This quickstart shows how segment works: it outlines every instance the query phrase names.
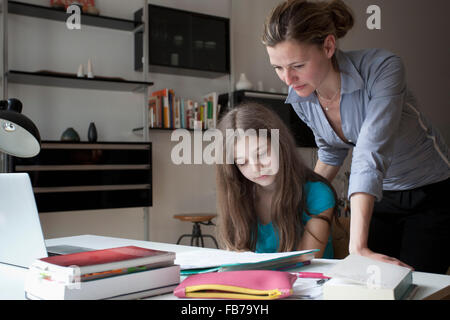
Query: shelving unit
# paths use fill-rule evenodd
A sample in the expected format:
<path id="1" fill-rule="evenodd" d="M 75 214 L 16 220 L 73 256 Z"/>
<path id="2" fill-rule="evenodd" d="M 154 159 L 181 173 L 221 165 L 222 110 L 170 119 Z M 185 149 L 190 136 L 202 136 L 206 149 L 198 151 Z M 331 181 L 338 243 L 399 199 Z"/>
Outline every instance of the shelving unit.
<path id="1" fill-rule="evenodd" d="M 10 83 L 14 83 L 60 87 L 66 87 L 82 89 L 107 90 L 114 91 L 139 91 L 154 84 L 151 82 L 135 81 L 131 81 L 115 78 L 80 78 L 76 76 L 46 73 L 44 72 L 28 72 L 13 70 L 9 70 L 6 75 Z"/>
<path id="2" fill-rule="evenodd" d="M 132 81 L 123 79 L 115 78 L 96 77 L 92 79 L 88 78 L 79 78 L 75 75 L 69 75 L 46 72 L 31 72 L 16 70 L 5 69 L 5 80 L 11 83 L 64 87 L 83 89 L 108 90 L 115 91 L 138 91 L 154 84 L 145 80 L 141 81 Z M 5 1 L 8 3 L 7 12 L 3 12 L 6 17 L 8 13 L 38 18 L 65 22 L 67 18 L 67 12 L 49 7 L 13 1 Z M 144 30 L 145 22 L 141 22 L 97 15 L 82 14 L 82 24 L 91 26 L 133 32 L 136 30 Z M 4 61 L 4 67 L 7 67 L 7 61 Z"/>
<path id="3" fill-rule="evenodd" d="M 142 121 L 143 127 L 148 127 L 148 87 L 154 84 L 148 81 L 148 0 L 142 0 L 143 10 L 143 18 L 140 22 L 98 15 L 81 14 L 81 21 L 82 25 L 104 28 L 133 33 L 137 31 L 144 33 L 143 61 L 144 65 L 142 81 L 132 81 L 119 78 L 96 77 L 92 78 L 79 78 L 74 75 L 46 71 L 32 72 L 17 70 L 10 70 L 8 64 L 8 14 L 14 14 L 42 19 L 64 22 L 69 18 L 67 12 L 49 7 L 14 1 L 3 0 L 1 11 L 3 23 L 2 34 L 3 53 L 2 84 L 3 99 L 8 98 L 8 83 L 14 83 L 32 85 L 62 87 L 82 89 L 88 89 L 118 91 L 138 92 L 143 95 L 142 110 Z M 147 201 L 142 203 L 144 210 L 145 239 L 149 240 L 149 213 L 148 206 L 152 204 Z M 3 171 L 13 171 L 10 157 L 3 155 Z M 149 143 L 148 130 L 145 130 L 143 136 L 144 143 Z M 71 188 L 78 190 L 76 186 L 64 186 Z M 114 201 L 114 197 L 109 200 Z M 62 206 L 60 211 L 64 211 Z"/>
<path id="4" fill-rule="evenodd" d="M 33 17 L 46 19 L 65 22 L 67 18 L 66 12 L 54 8 L 31 4 L 14 1 L 8 1 L 8 9 L 9 13 Z M 129 20 L 110 17 L 93 15 L 86 14 L 82 14 L 83 25 L 86 25 L 111 29 L 115 29 L 125 31 L 132 31 L 145 24 L 142 22 L 137 22 L 133 20 Z"/>
<path id="5" fill-rule="evenodd" d="M 13 172 L 25 172 L 29 174 L 32 183 L 37 205 L 39 212 L 45 212 L 101 209 L 152 206 L 152 143 L 128 142 L 99 142 L 95 143 L 83 142 L 74 143 L 58 141 L 43 141 L 40 154 L 35 157 L 22 159 L 14 157 Z"/>

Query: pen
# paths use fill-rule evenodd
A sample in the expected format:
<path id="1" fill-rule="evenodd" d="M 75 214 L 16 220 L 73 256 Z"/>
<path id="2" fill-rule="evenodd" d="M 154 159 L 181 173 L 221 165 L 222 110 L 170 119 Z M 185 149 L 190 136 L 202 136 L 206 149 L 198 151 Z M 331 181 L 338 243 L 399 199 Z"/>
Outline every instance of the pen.
<path id="1" fill-rule="evenodd" d="M 329 279 L 331 278 L 326 276 L 322 273 L 304 272 L 295 272 L 291 274 L 293 274 L 297 276 L 299 278 L 306 278 L 323 279 Z"/>

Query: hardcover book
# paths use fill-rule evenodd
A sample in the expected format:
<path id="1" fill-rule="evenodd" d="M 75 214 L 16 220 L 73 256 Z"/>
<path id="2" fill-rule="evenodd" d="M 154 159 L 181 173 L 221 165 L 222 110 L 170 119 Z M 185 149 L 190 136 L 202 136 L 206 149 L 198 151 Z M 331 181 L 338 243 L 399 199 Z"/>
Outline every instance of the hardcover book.
<path id="1" fill-rule="evenodd" d="M 48 272 L 62 274 L 71 277 L 79 276 L 84 274 L 93 273 L 132 267 L 141 266 L 152 264 L 164 265 L 173 265 L 175 258 L 175 253 L 144 248 L 133 246 L 127 246 L 115 248 L 75 253 L 71 254 L 47 257 L 36 260 L 32 265 L 32 268 Z"/>

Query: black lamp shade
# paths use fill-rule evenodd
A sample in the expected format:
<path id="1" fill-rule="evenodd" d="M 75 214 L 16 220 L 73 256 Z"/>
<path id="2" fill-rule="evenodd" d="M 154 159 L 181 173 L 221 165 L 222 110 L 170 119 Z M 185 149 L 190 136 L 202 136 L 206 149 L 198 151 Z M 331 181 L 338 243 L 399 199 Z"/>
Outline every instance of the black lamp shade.
<path id="1" fill-rule="evenodd" d="M 38 129 L 30 119 L 21 113 L 22 106 L 19 100 L 14 99 L 0 101 L 0 151 L 11 155 L 23 158 L 33 157 L 37 155 L 40 151 L 41 138 Z"/>

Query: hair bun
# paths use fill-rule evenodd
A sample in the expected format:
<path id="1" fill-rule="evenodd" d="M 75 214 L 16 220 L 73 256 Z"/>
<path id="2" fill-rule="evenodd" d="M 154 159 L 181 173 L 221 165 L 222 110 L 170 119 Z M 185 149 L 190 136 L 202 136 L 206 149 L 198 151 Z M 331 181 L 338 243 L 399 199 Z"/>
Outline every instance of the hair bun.
<path id="1" fill-rule="evenodd" d="M 328 5 L 328 9 L 333 20 L 335 26 L 336 32 L 336 37 L 341 38 L 345 36 L 348 31 L 352 28 L 354 24 L 354 20 L 352 12 L 350 8 L 341 0 L 332 0 Z"/>

